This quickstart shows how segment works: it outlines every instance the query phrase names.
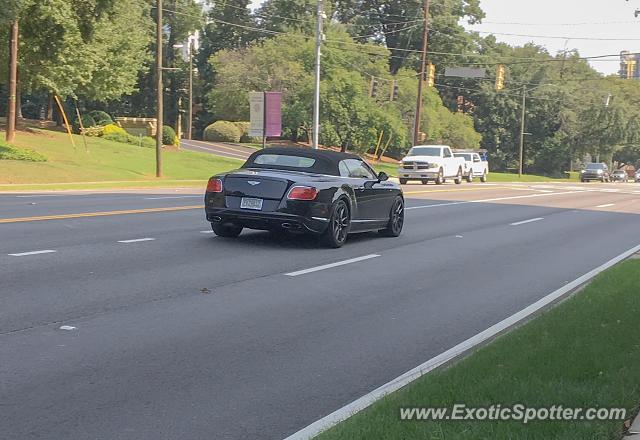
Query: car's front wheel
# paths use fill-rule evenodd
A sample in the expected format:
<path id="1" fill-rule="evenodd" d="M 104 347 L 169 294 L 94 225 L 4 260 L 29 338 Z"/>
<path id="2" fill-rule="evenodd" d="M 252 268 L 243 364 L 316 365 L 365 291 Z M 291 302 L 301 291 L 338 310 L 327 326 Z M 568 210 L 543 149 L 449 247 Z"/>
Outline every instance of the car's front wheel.
<path id="1" fill-rule="evenodd" d="M 225 223 L 218 222 L 214 223 L 211 223 L 212 229 L 217 236 L 224 237 L 234 238 L 239 236 L 243 229 L 243 227 L 235 224 L 229 223 Z"/>
<path id="2" fill-rule="evenodd" d="M 322 241 L 329 247 L 336 248 L 343 246 L 347 239 L 350 228 L 350 213 L 347 204 L 344 200 L 340 199 L 335 204 L 333 207 L 328 227 L 322 237 Z"/>
<path id="3" fill-rule="evenodd" d="M 436 178 L 435 182 L 437 185 L 441 185 L 445 183 L 444 174 L 443 170 L 441 169 L 440 169 Z"/>
<path id="4" fill-rule="evenodd" d="M 400 178 L 399 181 L 401 185 L 406 185 L 408 183 L 408 179 Z"/>
<path id="5" fill-rule="evenodd" d="M 463 172 L 461 168 L 458 171 L 458 173 L 454 179 L 454 183 L 458 185 L 462 183 L 463 177 Z"/>
<path id="6" fill-rule="evenodd" d="M 468 174 L 466 179 L 468 183 L 472 183 L 474 179 L 474 177 L 473 170 L 471 169 Z"/>
<path id="7" fill-rule="evenodd" d="M 488 180 L 488 176 L 487 171 L 484 171 L 483 175 L 481 176 L 480 180 L 482 183 L 486 183 Z"/>
<path id="8" fill-rule="evenodd" d="M 398 196 L 393 203 L 392 208 L 390 214 L 389 222 L 386 228 L 380 231 L 379 232 L 383 235 L 389 237 L 398 237 L 401 233 L 403 228 L 404 222 L 404 201 L 402 197 Z"/>

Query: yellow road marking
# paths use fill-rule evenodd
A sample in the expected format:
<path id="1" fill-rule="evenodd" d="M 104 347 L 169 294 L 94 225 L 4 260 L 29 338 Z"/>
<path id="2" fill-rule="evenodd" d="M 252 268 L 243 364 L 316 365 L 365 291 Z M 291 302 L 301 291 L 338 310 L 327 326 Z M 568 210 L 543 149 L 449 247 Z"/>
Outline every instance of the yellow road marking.
<path id="1" fill-rule="evenodd" d="M 0 224 L 5 223 L 13 223 L 30 222 L 51 220 L 68 219 L 93 217 L 114 216 L 118 215 L 135 214 L 178 211 L 201 209 L 205 206 L 202 205 L 192 205 L 188 206 L 171 207 L 161 208 L 155 208 L 131 210 L 111 211 L 103 212 L 81 213 L 43 216 L 15 218 L 6 218 L 0 219 Z"/>
<path id="2" fill-rule="evenodd" d="M 416 191 L 404 192 L 404 194 L 410 194 L 408 195 L 415 194 L 435 193 L 442 192 L 453 192 L 474 191 L 481 190 L 504 189 L 513 189 L 507 186 L 485 186 L 487 187 L 465 188 L 452 189 L 434 190 L 428 190 Z"/>

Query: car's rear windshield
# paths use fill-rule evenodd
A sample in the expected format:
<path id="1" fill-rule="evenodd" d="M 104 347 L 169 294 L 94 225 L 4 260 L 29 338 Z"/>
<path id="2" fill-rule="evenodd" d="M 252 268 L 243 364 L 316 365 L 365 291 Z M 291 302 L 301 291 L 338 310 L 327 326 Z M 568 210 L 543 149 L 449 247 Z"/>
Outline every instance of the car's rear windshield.
<path id="1" fill-rule="evenodd" d="M 316 162 L 316 159 L 301 156 L 278 154 L 260 154 L 254 158 L 253 163 L 256 165 L 281 167 L 305 169 L 313 167 Z"/>
<path id="2" fill-rule="evenodd" d="M 443 150 L 439 147 L 414 147 L 409 151 L 408 156 L 440 156 L 441 154 L 441 150 Z"/>
<path id="3" fill-rule="evenodd" d="M 601 163 L 591 163 L 586 166 L 586 169 L 596 169 L 594 170 L 600 169 L 604 169 L 605 167 L 605 165 Z"/>
<path id="4" fill-rule="evenodd" d="M 454 156 L 458 158 L 463 158 L 467 161 L 472 161 L 472 155 L 470 154 L 458 153 L 454 153 Z"/>
<path id="5" fill-rule="evenodd" d="M 615 173 L 614 174 L 620 175 L 624 175 L 627 173 L 623 170 L 618 170 L 613 172 Z"/>

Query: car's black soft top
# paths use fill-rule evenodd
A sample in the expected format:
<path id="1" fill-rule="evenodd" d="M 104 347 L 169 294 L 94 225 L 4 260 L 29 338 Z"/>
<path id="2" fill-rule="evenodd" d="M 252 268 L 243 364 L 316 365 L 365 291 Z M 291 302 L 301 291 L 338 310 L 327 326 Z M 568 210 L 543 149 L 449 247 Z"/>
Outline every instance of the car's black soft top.
<path id="1" fill-rule="evenodd" d="M 312 173 L 339 176 L 339 164 L 342 160 L 349 159 L 361 159 L 357 155 L 328 150 L 319 150 L 296 147 L 270 147 L 254 152 L 241 168 L 255 168 L 278 169 L 300 171 Z M 255 163 L 256 158 L 263 154 L 278 155 L 288 155 L 315 159 L 315 163 L 310 167 L 302 169 L 302 168 L 277 165 L 266 165 Z"/>

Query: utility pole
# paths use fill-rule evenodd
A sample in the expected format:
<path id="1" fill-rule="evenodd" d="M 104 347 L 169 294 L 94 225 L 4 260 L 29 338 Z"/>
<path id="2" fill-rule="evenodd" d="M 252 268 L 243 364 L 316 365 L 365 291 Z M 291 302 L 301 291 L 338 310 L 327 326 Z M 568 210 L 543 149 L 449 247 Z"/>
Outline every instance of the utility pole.
<path id="1" fill-rule="evenodd" d="M 421 121 L 421 117 L 423 102 L 423 92 L 426 73 L 427 61 L 428 40 L 429 22 L 429 18 L 430 0 L 424 0 L 424 28 L 421 67 L 420 77 L 418 84 L 418 93 L 415 116 L 413 142 L 414 146 L 420 144 Z"/>
<path id="2" fill-rule="evenodd" d="M 162 158 L 163 136 L 163 93 L 164 91 L 163 80 L 163 7 L 162 0 L 157 0 L 157 10 L 156 43 L 157 47 L 156 58 L 157 99 L 156 150 L 156 177 L 162 177 Z"/>
<path id="3" fill-rule="evenodd" d="M 10 53 L 9 76 L 8 105 L 6 131 L 6 142 L 13 142 L 15 138 L 16 122 L 16 108 L 17 86 L 18 45 L 19 31 L 19 24 L 17 16 L 13 22 L 12 21 L 10 32 Z"/>
<path id="4" fill-rule="evenodd" d="M 188 97 L 189 103 L 188 117 L 187 138 L 188 140 L 192 140 L 193 113 L 193 57 L 194 43 L 192 39 L 190 39 L 189 44 L 189 99 Z"/>
<path id="5" fill-rule="evenodd" d="M 318 0 L 317 7 L 316 47 L 315 74 L 314 108 L 313 109 L 313 132 L 312 147 L 317 150 L 319 146 L 320 109 L 320 92 L 321 58 L 321 52 L 323 36 L 323 21 L 324 15 L 323 0 Z"/>
<path id="6" fill-rule="evenodd" d="M 518 174 L 521 179 L 523 174 L 524 148 L 525 130 L 526 100 L 526 94 L 527 90 L 526 85 L 523 85 L 522 97 L 521 120 L 520 146 L 519 149 L 519 172 Z"/>

